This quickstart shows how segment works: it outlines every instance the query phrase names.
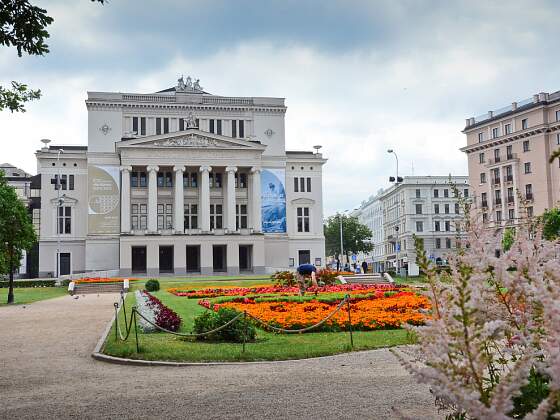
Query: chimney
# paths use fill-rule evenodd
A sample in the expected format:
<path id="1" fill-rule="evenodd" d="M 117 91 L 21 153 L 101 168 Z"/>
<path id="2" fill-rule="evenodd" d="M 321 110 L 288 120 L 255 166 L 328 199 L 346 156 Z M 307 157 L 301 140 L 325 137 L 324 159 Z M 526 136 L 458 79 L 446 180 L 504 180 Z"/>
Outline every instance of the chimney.
<path id="1" fill-rule="evenodd" d="M 533 96 L 533 103 L 538 103 L 539 101 L 539 96 L 540 95 L 536 94 L 534 95 Z"/>
<path id="2" fill-rule="evenodd" d="M 488 111 L 488 118 L 492 118 L 493 117 L 494 113 L 493 111 Z"/>
<path id="3" fill-rule="evenodd" d="M 512 102 L 511 109 L 513 111 L 515 111 L 516 110 L 518 106 L 517 102 Z"/>
<path id="4" fill-rule="evenodd" d="M 539 96 L 539 101 L 542 102 L 548 101 L 548 93 L 544 92 L 540 92 L 538 96 Z"/>
<path id="5" fill-rule="evenodd" d="M 467 127 L 471 126 L 470 125 L 470 118 L 467 118 L 465 121 L 466 128 Z"/>

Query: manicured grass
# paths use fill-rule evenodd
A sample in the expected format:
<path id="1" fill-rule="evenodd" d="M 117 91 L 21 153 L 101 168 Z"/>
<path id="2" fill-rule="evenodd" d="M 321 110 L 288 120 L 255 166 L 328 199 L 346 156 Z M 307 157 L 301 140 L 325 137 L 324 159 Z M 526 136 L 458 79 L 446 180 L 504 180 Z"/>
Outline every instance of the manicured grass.
<path id="1" fill-rule="evenodd" d="M 257 342 L 246 343 L 246 351 L 242 354 L 242 344 L 234 343 L 206 343 L 162 333 L 145 334 L 138 330 L 140 353 L 136 353 L 136 346 L 133 330 L 127 342 L 115 341 L 114 325 L 105 344 L 104 353 L 115 356 L 137 359 L 197 362 L 212 361 L 235 361 L 280 360 L 314 357 L 328 355 L 350 351 L 350 337 L 348 332 L 328 333 L 314 333 L 283 335 L 257 330 Z M 196 303 L 199 299 L 190 299 L 173 295 L 165 290 L 170 287 L 201 287 L 231 285 L 236 286 L 248 286 L 266 284 L 263 280 L 229 281 L 207 281 L 182 283 L 160 280 L 161 290 L 152 294 L 178 313 L 182 320 L 180 332 L 192 332 L 194 317 L 207 310 Z M 406 331 L 398 329 L 363 332 L 354 332 L 354 350 L 362 350 L 406 344 L 412 342 Z M 126 299 L 127 314 L 131 314 L 131 308 L 135 301 L 134 293 L 130 293 Z M 121 330 L 124 334 L 124 321 L 121 314 L 120 320 Z"/>
<path id="2" fill-rule="evenodd" d="M 68 293 L 66 287 L 38 287 L 36 288 L 14 288 L 14 294 L 15 304 L 26 304 L 38 301 L 62 296 Z M 8 288 L 0 288 L 0 306 L 7 304 Z"/>

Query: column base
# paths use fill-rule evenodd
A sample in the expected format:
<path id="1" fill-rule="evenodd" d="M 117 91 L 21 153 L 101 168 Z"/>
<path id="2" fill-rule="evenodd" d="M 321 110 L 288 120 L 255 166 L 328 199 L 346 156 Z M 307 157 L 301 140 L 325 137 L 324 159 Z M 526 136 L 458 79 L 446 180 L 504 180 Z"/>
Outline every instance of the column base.
<path id="1" fill-rule="evenodd" d="M 147 268 L 146 275 L 149 277 L 155 277 L 159 276 L 159 268 Z"/>
<path id="2" fill-rule="evenodd" d="M 174 235 L 183 235 L 186 233 L 182 230 L 175 230 L 174 233 Z"/>
<path id="3" fill-rule="evenodd" d="M 200 274 L 203 275 L 212 275 L 213 273 L 213 267 L 201 267 L 200 270 Z"/>
<path id="4" fill-rule="evenodd" d="M 231 266 L 227 267 L 227 275 L 239 275 L 240 271 L 238 266 Z"/>

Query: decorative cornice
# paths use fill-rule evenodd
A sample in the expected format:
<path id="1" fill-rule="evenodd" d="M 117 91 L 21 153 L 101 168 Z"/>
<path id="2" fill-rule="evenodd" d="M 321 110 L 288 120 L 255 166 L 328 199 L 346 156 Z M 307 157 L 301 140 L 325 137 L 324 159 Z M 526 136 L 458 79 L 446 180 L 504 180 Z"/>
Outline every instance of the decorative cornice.
<path id="1" fill-rule="evenodd" d="M 154 142 L 154 146 L 174 147 L 198 147 L 196 148 L 205 147 L 225 147 L 229 146 L 210 137 L 206 137 L 193 134 L 195 133 L 184 136 L 167 139 L 162 141 L 158 141 Z"/>
<path id="2" fill-rule="evenodd" d="M 184 167 L 186 166 L 174 166 L 173 169 L 174 172 L 184 172 L 186 168 Z"/>
<path id="3" fill-rule="evenodd" d="M 155 172 L 159 171 L 159 166 L 151 165 L 149 166 L 147 166 L 147 171 L 150 172 L 154 171 Z"/>
<path id="4" fill-rule="evenodd" d="M 120 169 L 121 172 L 131 172 L 132 170 L 132 166 L 121 166 Z"/>
<path id="5" fill-rule="evenodd" d="M 227 166 L 225 169 L 226 172 L 230 172 L 235 173 L 237 172 L 237 167 L 233 166 Z"/>
<path id="6" fill-rule="evenodd" d="M 204 166 L 200 166 L 199 171 L 202 172 L 210 172 L 212 171 L 212 167 L 207 165 L 202 165 Z"/>

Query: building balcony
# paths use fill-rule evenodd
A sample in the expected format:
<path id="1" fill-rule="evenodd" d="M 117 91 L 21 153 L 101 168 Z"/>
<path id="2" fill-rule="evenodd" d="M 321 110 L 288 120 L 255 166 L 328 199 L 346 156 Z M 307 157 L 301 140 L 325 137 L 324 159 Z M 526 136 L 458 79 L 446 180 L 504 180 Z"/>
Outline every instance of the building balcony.
<path id="1" fill-rule="evenodd" d="M 508 205 L 509 204 L 513 204 L 514 202 L 515 201 L 513 196 L 511 196 L 507 198 Z"/>
<path id="2" fill-rule="evenodd" d="M 507 175 L 505 176 L 504 177 L 504 181 L 510 183 L 508 182 L 513 182 L 513 175 Z"/>
<path id="3" fill-rule="evenodd" d="M 495 185 L 499 185 L 501 182 L 500 178 L 494 178 L 493 180 L 493 184 Z"/>
<path id="4" fill-rule="evenodd" d="M 529 201 L 533 201 L 534 197 L 533 199 L 533 194 L 531 193 L 526 193 L 525 195 L 525 199 Z"/>
<path id="5" fill-rule="evenodd" d="M 483 208 L 487 208 L 488 206 L 488 201 L 486 200 L 482 200 L 482 206 Z"/>
<path id="6" fill-rule="evenodd" d="M 502 202 L 501 198 L 497 198 L 494 200 L 494 204 L 497 205 L 501 205 L 502 203 Z"/>

